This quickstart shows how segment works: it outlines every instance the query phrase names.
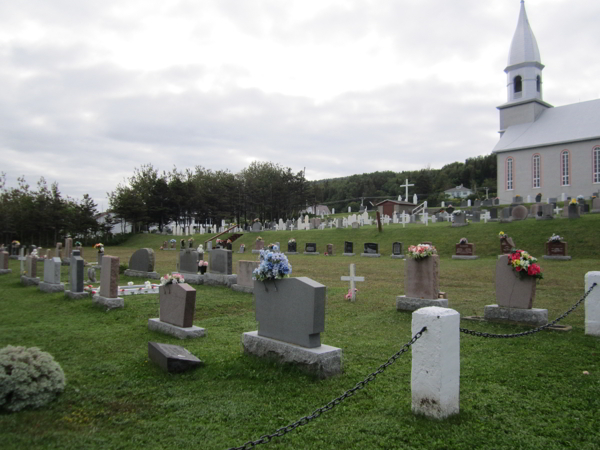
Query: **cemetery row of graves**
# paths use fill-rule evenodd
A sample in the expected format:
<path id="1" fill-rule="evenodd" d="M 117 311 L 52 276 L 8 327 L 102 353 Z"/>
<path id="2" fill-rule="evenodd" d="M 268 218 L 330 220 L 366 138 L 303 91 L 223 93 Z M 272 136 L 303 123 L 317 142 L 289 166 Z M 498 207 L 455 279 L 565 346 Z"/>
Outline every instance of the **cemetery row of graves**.
<path id="1" fill-rule="evenodd" d="M 158 448 L 173 439 L 173 425 L 181 441 L 207 448 L 226 448 L 272 432 L 308 414 L 350 388 L 395 353 L 427 324 L 428 330 L 376 382 L 329 415 L 280 440 L 285 448 L 328 448 L 429 447 L 437 440 L 458 449 L 475 441 L 490 442 L 493 448 L 569 448 L 594 448 L 590 429 L 599 396 L 597 352 L 600 320 L 587 317 L 600 300 L 596 292 L 564 319 L 565 331 L 539 331 L 529 342 L 481 340 L 458 334 L 467 316 L 477 316 L 466 326 L 489 333 L 513 333 L 544 325 L 571 307 L 589 289 L 596 261 L 587 256 L 598 244 L 592 231 L 600 216 L 587 215 L 575 220 L 473 223 L 467 228 L 447 223 L 391 225 L 379 232 L 376 226 L 305 230 L 304 252 L 292 251 L 299 230 L 271 231 L 244 234 L 235 240 L 236 251 L 227 249 L 227 238 L 217 247 L 201 239 L 176 241 L 176 251 L 165 251 L 163 236 L 139 235 L 125 247 L 81 249 L 68 240 L 48 259 L 19 248 L 15 260 L 3 251 L 1 261 L 7 271 L 1 279 L 0 308 L 10 323 L 1 344 L 41 346 L 62 363 L 69 382 L 57 401 L 42 409 L 0 416 L 11 443 L 35 448 L 120 445 Z M 532 262 L 543 266 L 544 278 L 518 274 L 514 249 L 554 243 L 545 234 L 567 236 L 571 258 L 550 258 Z M 421 357 L 418 350 L 432 346 L 453 357 L 451 367 L 436 366 L 438 357 L 427 351 Z M 26 432 L 36 419 L 59 428 L 49 436 Z M 366 258 L 344 258 L 348 243 L 361 242 Z M 574 430 L 571 420 L 555 420 L 556 403 L 581 421 Z M 495 436 L 489 428 L 524 430 L 508 438 Z M 562 400 L 547 394 L 544 385 L 559 388 L 570 398 Z M 473 241 L 491 247 L 476 262 Z M 525 393 L 533 396 L 525 411 L 513 411 Z M 434 330 L 446 319 L 453 323 L 451 336 Z M 554 424 L 530 442 L 540 420 Z M 31 331 L 25 326 L 42 308 L 46 313 Z M 443 378 L 444 389 L 423 393 L 423 387 L 438 385 Z M 338 258 L 314 258 L 318 248 Z M 434 308 L 432 317 L 423 316 L 424 306 Z M 108 430 L 119 423 L 120 439 Z M 129 264 L 124 274 L 118 271 L 123 260 Z M 548 368 L 550 354 L 561 356 Z M 20 299 L 17 310 L 7 296 Z M 440 249 L 450 250 L 442 262 Z M 435 423 L 426 417 L 447 418 Z M 339 255 L 333 245 L 345 249 Z M 419 310 L 420 320 L 410 314 Z"/>

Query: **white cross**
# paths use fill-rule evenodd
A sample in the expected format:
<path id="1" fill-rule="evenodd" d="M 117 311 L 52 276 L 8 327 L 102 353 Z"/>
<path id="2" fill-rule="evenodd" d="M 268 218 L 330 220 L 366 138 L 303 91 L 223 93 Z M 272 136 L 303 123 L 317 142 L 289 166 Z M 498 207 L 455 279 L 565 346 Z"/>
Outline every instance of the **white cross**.
<path id="1" fill-rule="evenodd" d="M 400 187 L 405 187 L 405 198 L 408 202 L 408 187 L 410 186 L 414 186 L 414 184 L 410 184 L 408 183 L 408 179 L 406 179 L 404 185 L 400 185 Z"/>
<path id="2" fill-rule="evenodd" d="M 355 282 L 364 282 L 364 277 L 359 277 L 355 276 L 355 264 L 350 264 L 350 276 L 342 276 L 341 279 L 343 281 L 350 281 L 351 301 L 355 301 L 356 299 L 356 293 Z"/>
<path id="3" fill-rule="evenodd" d="M 24 262 L 26 259 L 26 257 L 24 255 L 24 248 L 22 248 L 21 247 L 20 252 L 18 259 L 20 262 L 20 274 L 22 275 L 24 271 Z"/>
<path id="4" fill-rule="evenodd" d="M 562 212 L 562 208 L 558 208 L 558 206 L 554 209 L 554 213 L 557 215 L 561 214 L 560 213 L 561 210 Z"/>

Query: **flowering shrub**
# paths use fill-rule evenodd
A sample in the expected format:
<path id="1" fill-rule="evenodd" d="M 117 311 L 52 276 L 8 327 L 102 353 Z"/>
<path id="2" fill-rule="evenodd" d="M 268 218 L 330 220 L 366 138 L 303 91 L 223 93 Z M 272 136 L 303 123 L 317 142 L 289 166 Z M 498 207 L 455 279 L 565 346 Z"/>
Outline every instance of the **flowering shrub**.
<path id="1" fill-rule="evenodd" d="M 500 231 L 498 235 L 499 238 L 502 239 L 507 239 L 510 237 L 502 231 Z"/>
<path id="2" fill-rule="evenodd" d="M 104 245 L 102 243 L 98 243 L 94 245 L 94 248 L 98 250 L 99 253 L 103 253 L 104 251 Z"/>
<path id="3" fill-rule="evenodd" d="M 549 238 L 547 242 L 561 242 L 563 239 L 564 238 L 560 236 L 553 233 L 553 235 Z"/>
<path id="4" fill-rule="evenodd" d="M 169 241 L 171 243 L 176 243 L 176 238 L 175 240 L 174 238 Z"/>
<path id="5" fill-rule="evenodd" d="M 253 279 L 261 281 L 279 279 L 287 277 L 292 273 L 292 267 L 289 263 L 287 257 L 282 253 L 276 253 L 266 250 L 260 250 L 260 263 L 258 268 L 253 271 Z"/>
<path id="6" fill-rule="evenodd" d="M 577 205 L 578 203 L 578 201 L 574 198 L 572 199 L 571 200 L 569 204 L 572 205 Z"/>
<path id="7" fill-rule="evenodd" d="M 259 235 L 256 239 L 256 241 L 261 241 L 264 239 L 260 236 Z"/>
<path id="8" fill-rule="evenodd" d="M 293 238 L 292 238 L 288 240 L 288 243 L 294 243 L 297 241 Z"/>
<path id="9" fill-rule="evenodd" d="M 433 255 L 437 255 L 437 250 L 434 246 L 427 244 L 419 244 L 416 246 L 408 246 L 408 256 L 412 258 L 417 260 L 421 260 Z"/>
<path id="10" fill-rule="evenodd" d="M 167 274 L 163 277 L 161 279 L 161 285 L 176 284 L 180 283 L 184 283 L 185 281 L 184 277 L 180 274 L 178 273 L 175 273 L 171 274 Z"/>
<path id="11" fill-rule="evenodd" d="M 203 260 L 200 260 L 198 263 L 198 267 L 206 267 L 208 266 L 208 262 Z"/>
<path id="12" fill-rule="evenodd" d="M 543 275 L 540 267 L 537 263 L 537 259 L 533 257 L 526 251 L 518 249 L 513 251 L 508 257 L 508 263 L 519 275 L 522 279 L 528 276 L 543 280 Z"/>
<path id="13" fill-rule="evenodd" d="M 38 408 L 47 404 L 63 391 L 65 386 L 65 376 L 63 370 L 50 354 L 35 347 L 27 348 L 18 346 L 18 347 L 8 345 L 0 350 L 0 374 L 2 374 L 0 386 L 0 410 L 15 412 L 27 407 Z"/>

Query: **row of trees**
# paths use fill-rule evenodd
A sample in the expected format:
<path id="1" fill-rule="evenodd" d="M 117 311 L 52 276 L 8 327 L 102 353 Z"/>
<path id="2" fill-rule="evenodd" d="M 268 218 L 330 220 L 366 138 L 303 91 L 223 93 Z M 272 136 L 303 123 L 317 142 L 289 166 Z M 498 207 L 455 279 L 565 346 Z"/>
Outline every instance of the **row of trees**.
<path id="1" fill-rule="evenodd" d="M 461 185 L 471 188 L 475 193 L 472 198 L 485 198 L 487 187 L 489 197 L 496 196 L 496 156 L 491 154 L 486 156 L 481 156 L 467 159 L 465 163 L 455 162 L 438 169 L 429 168 L 416 171 L 407 171 L 399 172 L 386 171 L 318 181 L 312 183 L 313 194 L 317 202 L 326 204 L 332 207 L 346 209 L 349 205 L 354 211 L 365 197 L 365 205 L 388 198 L 395 199 L 400 195 L 405 198 L 405 188 L 401 187 L 407 178 L 410 184 L 415 184 L 409 188 L 409 195 L 412 200 L 412 194 L 417 193 L 419 201 L 427 200 L 430 205 L 439 205 L 444 198 L 444 190 Z"/>
<path id="2" fill-rule="evenodd" d="M 112 226 L 110 221 L 100 226 L 95 217 L 98 213 L 97 206 L 86 193 L 80 202 L 69 197 L 63 198 L 56 182 L 49 186 L 43 177 L 37 182 L 37 189 L 32 190 L 23 177 L 18 178 L 18 188 L 6 188 L 6 173 L 0 173 L 0 221 L 1 243 L 8 244 L 13 240 L 18 240 L 22 243 L 34 244 L 40 246 L 53 246 L 57 242 L 63 240 L 65 236 L 70 235 L 77 240 L 84 240 L 88 237 L 108 234 Z"/>
<path id="3" fill-rule="evenodd" d="M 194 221 L 198 223 L 218 223 L 222 220 L 232 220 L 238 223 L 247 223 L 258 217 L 261 221 L 273 218 L 288 218 L 294 216 L 311 201 L 311 189 L 304 177 L 304 172 L 293 173 L 291 169 L 268 162 L 254 162 L 237 174 L 226 171 L 214 171 L 198 166 L 193 170 L 187 169 L 181 172 L 175 168 L 170 172 L 159 173 L 151 164 L 144 165 L 139 169 L 135 169 L 134 174 L 116 187 L 115 191 L 108 193 L 110 209 L 118 219 L 133 224 L 137 231 L 156 225 L 161 231 L 165 225 L 173 221 L 180 226 L 190 225 Z"/>

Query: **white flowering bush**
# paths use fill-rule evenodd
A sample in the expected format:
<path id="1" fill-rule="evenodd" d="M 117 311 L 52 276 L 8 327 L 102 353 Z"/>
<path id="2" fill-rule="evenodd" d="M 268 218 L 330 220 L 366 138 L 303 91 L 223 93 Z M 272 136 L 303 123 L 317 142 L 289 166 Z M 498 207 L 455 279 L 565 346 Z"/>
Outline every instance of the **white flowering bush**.
<path id="1" fill-rule="evenodd" d="M 57 395 L 63 391 L 66 383 L 63 370 L 50 354 L 35 347 L 30 348 L 9 346 L 0 349 L 0 410 L 5 410 L 11 412 L 16 412 L 28 407 L 39 408 L 54 400 Z"/>

